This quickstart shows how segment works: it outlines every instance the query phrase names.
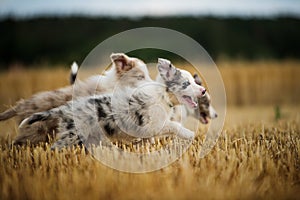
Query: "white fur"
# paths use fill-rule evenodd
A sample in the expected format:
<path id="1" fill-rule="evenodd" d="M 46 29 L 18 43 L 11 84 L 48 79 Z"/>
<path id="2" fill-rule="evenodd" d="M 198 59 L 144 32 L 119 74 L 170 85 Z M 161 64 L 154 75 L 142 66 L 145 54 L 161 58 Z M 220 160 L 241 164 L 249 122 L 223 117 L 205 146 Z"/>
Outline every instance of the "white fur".
<path id="1" fill-rule="evenodd" d="M 195 83 L 194 79 L 190 73 L 184 70 L 176 68 L 172 64 L 169 60 L 160 58 L 159 57 L 158 61 L 160 65 L 159 69 L 161 73 L 161 75 L 157 77 L 157 81 L 161 83 L 170 84 L 174 85 L 174 78 L 176 82 L 177 81 L 178 81 L 182 84 L 183 83 L 187 83 L 189 87 L 181 87 L 181 89 L 177 91 L 174 91 L 174 94 L 178 97 L 178 101 L 194 109 L 197 108 L 197 103 L 196 98 L 201 97 L 205 94 L 206 90 L 204 87 Z M 177 79 L 179 78 L 180 76 L 180 80 L 176 80 Z"/>
<path id="2" fill-rule="evenodd" d="M 91 97 L 80 98 L 63 106 L 45 112 L 37 113 L 26 119 L 21 124 L 22 126 L 31 124 L 41 120 L 47 120 L 58 119 L 59 123 L 58 127 L 60 131 L 58 134 L 58 139 L 53 146 L 53 148 L 61 148 L 65 146 L 73 145 L 82 142 L 91 141 L 95 138 L 101 141 L 103 140 L 103 132 L 110 136 L 112 135 L 118 138 L 125 133 L 130 136 L 138 138 L 149 138 L 160 135 L 167 134 L 174 134 L 185 139 L 194 139 L 194 132 L 187 129 L 177 122 L 170 120 L 170 108 L 166 96 L 166 85 L 162 85 L 147 78 L 148 71 L 138 71 L 142 74 L 143 80 L 138 77 L 136 73 L 132 73 L 128 72 L 118 81 L 120 84 L 113 93 Z M 171 91 L 180 94 L 181 80 L 186 81 L 181 77 L 177 77 L 174 81 L 180 83 L 167 89 Z M 173 70 L 175 69 L 166 68 L 160 72 L 163 77 L 168 70 Z M 135 79 L 135 84 L 131 83 L 130 79 Z M 158 68 L 163 67 L 159 61 Z M 131 87 L 136 84 L 140 87 Z M 113 129 L 113 133 L 107 132 Z M 191 89 L 190 85 L 186 90 Z"/>
<path id="3" fill-rule="evenodd" d="M 71 67 L 71 73 L 73 74 L 77 74 L 78 70 L 78 66 L 76 62 L 74 61 Z"/>
<path id="4" fill-rule="evenodd" d="M 102 94 L 112 92 L 119 80 L 117 76 L 116 68 L 112 67 L 103 74 L 105 75 L 95 75 L 90 77 L 86 80 L 84 84 L 90 87 L 87 88 L 101 88 L 101 91 L 96 91 L 96 94 Z M 172 109 L 170 114 L 170 118 L 175 121 L 179 121 L 183 120 L 184 123 L 188 116 L 192 116 L 193 118 L 200 119 L 201 117 L 199 111 L 200 110 L 195 108 L 199 102 L 195 101 L 196 103 L 193 108 L 187 105 L 175 105 Z M 202 81 L 197 75 L 196 80 L 191 74 L 191 73 L 185 70 L 177 68 L 181 72 L 182 76 L 188 80 L 191 84 L 192 88 L 186 91 L 180 91 L 182 95 L 187 95 L 191 96 L 195 98 L 203 96 L 202 92 L 206 89 L 201 86 Z M 145 76 L 145 80 L 152 81 L 150 77 L 146 65 L 138 59 L 135 61 L 139 69 L 144 72 Z M 209 118 L 213 119 L 217 117 L 217 114 L 211 104 L 209 104 Z M 162 64 L 168 66 L 172 63 L 169 60 L 160 58 L 157 60 Z M 156 82 L 164 85 L 164 81 L 162 77 L 158 74 L 156 78 Z M 179 98 L 178 100 L 182 103 L 184 103 L 183 99 Z M 206 91 L 206 96 L 210 99 L 209 95 Z M 202 122 L 204 121 L 199 120 Z M 136 86 L 139 87 L 139 85 Z"/>

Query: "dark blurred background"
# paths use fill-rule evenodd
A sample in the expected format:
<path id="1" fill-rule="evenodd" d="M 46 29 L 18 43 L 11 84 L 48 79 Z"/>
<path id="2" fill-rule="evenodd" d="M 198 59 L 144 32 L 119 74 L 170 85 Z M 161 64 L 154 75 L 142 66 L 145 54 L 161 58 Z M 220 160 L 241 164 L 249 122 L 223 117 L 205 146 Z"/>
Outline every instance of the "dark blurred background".
<path id="1" fill-rule="evenodd" d="M 110 1 L 74 1 L 66 0 L 61 3 L 57 1 L 49 2 L 42 2 L 31 0 L 24 2 L 20 0 L 0 2 L 0 69 L 6 69 L 16 64 L 28 66 L 68 64 L 75 60 L 81 63 L 87 54 L 99 43 L 109 37 L 120 32 L 133 28 L 148 26 L 171 28 L 188 35 L 200 43 L 208 52 L 214 60 L 224 59 L 235 60 L 300 59 L 300 2 L 291 0 L 283 1 L 275 0 L 246 2 L 227 0 L 213 4 L 208 1 L 201 2 L 189 0 L 183 3 L 177 0 L 160 2 L 156 0 L 150 3 L 135 1 L 125 2 L 120 0 Z M 158 56 L 163 56 L 168 52 L 146 51 L 140 51 L 135 54 L 147 61 Z M 172 58 L 172 54 L 167 56 Z"/>
<path id="2" fill-rule="evenodd" d="M 87 17 L 47 17 L 22 20 L 18 20 L 10 18 L 1 20 L 0 25 L 0 64 L 2 69 L 7 67 L 14 63 L 19 63 L 27 65 L 43 63 L 56 64 L 69 63 L 76 60 L 80 63 L 89 52 L 93 48 L 102 41 L 109 37 L 122 31 L 138 27 L 149 26 L 163 27 L 173 29 L 188 35 L 199 42 L 215 60 L 222 58 L 233 59 L 244 59 L 248 60 L 259 59 L 273 59 L 300 58 L 300 20 L 296 18 L 286 17 L 278 17 L 270 19 L 245 19 L 233 17 L 228 18 L 206 17 L 171 17 L 155 18 L 145 17 L 137 19 L 121 18 Z M 137 55 L 147 60 L 158 56 L 163 56 L 161 52 L 156 56 L 154 51 L 151 53 Z"/>

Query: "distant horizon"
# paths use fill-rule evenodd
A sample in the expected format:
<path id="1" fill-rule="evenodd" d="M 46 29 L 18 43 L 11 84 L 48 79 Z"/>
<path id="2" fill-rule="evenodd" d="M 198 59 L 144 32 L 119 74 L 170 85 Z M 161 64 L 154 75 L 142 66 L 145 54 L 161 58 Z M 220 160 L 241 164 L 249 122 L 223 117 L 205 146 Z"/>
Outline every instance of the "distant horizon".
<path id="1" fill-rule="evenodd" d="M 112 1 L 104 0 L 91 0 L 87 2 L 80 0 L 66 0 L 62 1 L 58 0 L 54 0 L 50 2 L 46 1 L 26 0 L 0 0 L 0 19 L 10 18 L 21 19 L 48 17 L 67 17 L 71 16 L 86 17 L 98 17 L 121 18 L 133 18 L 131 19 L 147 17 L 197 17 L 208 16 L 226 18 L 230 17 L 245 18 L 266 18 L 289 17 L 300 18 L 300 1 L 294 0 L 255 0 L 251 1 L 237 0 L 224 0 L 216 2 L 209 0 L 204 0 L 200 1 L 194 0 L 186 0 L 183 2 L 180 0 L 166 0 L 164 1 L 154 0 L 150 2 L 134 0 L 129 1 L 117 0 Z"/>
<path id="2" fill-rule="evenodd" d="M 79 13 L 75 13 L 71 14 L 39 14 L 22 16 L 10 15 L 9 14 L 4 16 L 0 15 L 0 21 L 9 19 L 18 20 L 27 20 L 43 18 L 92 18 L 90 19 L 97 18 L 119 19 L 124 19 L 137 20 L 145 18 L 154 18 L 152 19 L 159 18 L 210 18 L 231 19 L 229 18 L 246 19 L 269 19 L 288 18 L 299 19 L 300 21 L 300 15 L 286 14 L 285 13 L 273 15 L 254 15 L 249 16 L 241 15 L 225 15 L 209 14 L 187 15 L 164 15 L 160 16 L 146 15 L 136 16 L 120 15 L 116 16 L 104 15 L 91 15 Z"/>

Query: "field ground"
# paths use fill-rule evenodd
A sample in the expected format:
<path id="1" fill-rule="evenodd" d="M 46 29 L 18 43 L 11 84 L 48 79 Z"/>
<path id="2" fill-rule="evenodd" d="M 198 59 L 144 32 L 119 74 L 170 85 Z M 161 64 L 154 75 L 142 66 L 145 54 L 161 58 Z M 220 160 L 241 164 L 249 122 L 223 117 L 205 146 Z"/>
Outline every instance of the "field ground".
<path id="1" fill-rule="evenodd" d="M 206 157 L 200 159 L 199 152 L 204 138 L 200 131 L 191 146 L 182 158 L 165 168 L 154 172 L 142 174 L 135 174 L 120 172 L 105 166 L 80 149 L 69 149 L 59 153 L 50 151 L 48 145 L 43 145 L 35 148 L 29 147 L 17 148 L 8 146 L 17 133 L 17 128 L 13 119 L 0 123 L 0 199 L 142 199 L 299 199 L 300 191 L 300 120 L 299 89 L 295 89 L 298 85 L 294 86 L 297 82 L 294 73 L 300 70 L 295 67 L 286 67 L 287 71 L 281 71 L 276 67 L 269 70 L 277 71 L 276 78 L 280 73 L 290 74 L 290 78 L 280 78 L 273 80 L 273 86 L 286 79 L 286 89 L 285 93 L 287 100 L 277 98 L 275 102 L 265 97 L 258 98 L 263 102 L 248 102 L 239 97 L 231 96 L 229 102 L 224 129 L 216 145 Z M 58 69 L 54 76 L 47 70 L 41 70 L 37 72 L 18 71 L 1 73 L 0 92 L 1 110 L 10 105 L 16 100 L 22 97 L 27 97 L 40 90 L 55 88 L 67 84 L 67 71 Z M 239 84 L 232 81 L 247 80 L 251 82 L 252 78 L 244 79 L 240 78 L 229 81 L 228 74 L 224 78 L 226 89 L 231 91 L 229 84 Z M 273 91 L 272 83 L 268 86 L 263 85 L 262 96 L 267 91 L 267 95 L 276 94 L 276 87 Z M 275 106 L 279 106 L 280 112 L 279 120 L 275 120 Z M 264 72 L 266 77 L 269 71 L 265 69 L 261 70 L 248 69 L 258 74 Z M 243 83 L 240 89 L 247 88 L 251 83 Z M 245 73 L 241 67 L 239 72 L 245 76 L 252 73 Z M 225 74 L 230 72 L 228 68 L 220 71 Z M 235 66 L 235 73 L 239 73 Z"/>

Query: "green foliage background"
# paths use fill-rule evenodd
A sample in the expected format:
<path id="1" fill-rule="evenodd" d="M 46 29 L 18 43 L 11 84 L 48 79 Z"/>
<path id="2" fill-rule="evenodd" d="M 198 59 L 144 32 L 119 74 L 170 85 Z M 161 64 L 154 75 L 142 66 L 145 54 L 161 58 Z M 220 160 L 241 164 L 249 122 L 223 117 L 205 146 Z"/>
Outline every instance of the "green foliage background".
<path id="1" fill-rule="evenodd" d="M 279 59 L 292 58 L 296 59 L 300 58 L 300 19 L 285 17 L 270 19 L 251 19 L 229 18 L 203 17 L 180 17 L 158 18 L 141 18 L 137 19 L 119 18 L 97 18 L 77 17 L 73 17 L 55 18 L 57 17 L 45 18 L 36 18 L 23 20 L 7 19 L 0 20 L 0 65 L 2 69 L 8 68 L 12 63 L 20 63 L 25 65 L 46 63 L 49 64 L 62 64 L 71 63 L 74 59 L 80 63 L 89 52 L 93 48 L 99 43 L 109 37 L 122 31 L 133 28 L 149 26 L 170 28 L 186 34 L 199 42 L 208 52 L 215 59 L 221 58 L 254 60 L 255 59 Z M 146 51 L 136 51 L 136 55 L 146 60 L 156 57 L 156 54 L 163 56 L 168 52 Z"/>

